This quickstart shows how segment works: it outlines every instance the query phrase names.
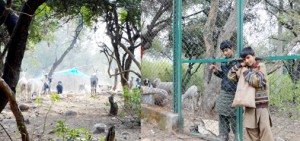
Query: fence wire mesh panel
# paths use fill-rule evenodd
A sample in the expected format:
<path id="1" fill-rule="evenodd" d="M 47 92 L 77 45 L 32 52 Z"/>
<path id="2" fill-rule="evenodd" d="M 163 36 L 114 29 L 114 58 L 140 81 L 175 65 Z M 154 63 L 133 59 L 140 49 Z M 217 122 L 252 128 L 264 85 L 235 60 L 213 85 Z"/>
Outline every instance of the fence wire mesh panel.
<path id="1" fill-rule="evenodd" d="M 171 27 L 172 1 L 170 0 L 165 1 L 155 0 L 142 0 L 141 4 L 143 10 L 141 19 L 143 24 L 142 33 L 142 45 L 143 49 L 142 56 L 142 93 L 142 103 L 146 103 L 155 105 L 160 106 L 170 111 L 172 110 L 172 76 L 173 72 L 172 63 L 173 58 L 172 53 L 172 36 Z"/>
<path id="2" fill-rule="evenodd" d="M 230 108 L 235 92 L 236 83 L 230 82 L 227 78 L 227 72 L 235 63 L 238 64 L 243 60 L 239 61 L 225 60 L 232 58 L 240 58 L 237 37 L 239 37 L 237 30 L 238 23 L 241 22 L 237 18 L 238 1 L 228 0 L 222 0 L 218 1 L 193 1 L 191 2 L 183 1 L 182 10 L 182 93 L 182 110 L 184 122 L 184 131 L 189 132 L 193 134 L 209 140 L 235 140 L 235 133 L 244 134 L 242 138 L 245 139 L 245 131 L 236 131 L 236 126 L 230 123 L 238 124 L 239 123 L 235 120 L 243 115 L 237 115 L 234 109 Z M 300 30 L 293 30 L 299 25 L 293 21 L 298 20 L 295 15 L 295 7 L 300 4 L 299 2 L 265 1 L 245 1 L 241 5 L 243 8 L 243 14 L 242 26 L 243 24 L 242 36 L 243 48 L 249 46 L 253 48 L 257 57 L 263 60 L 259 61 L 266 64 L 269 98 L 269 109 L 273 125 L 272 129 L 273 137 L 277 139 L 288 140 L 296 140 L 299 136 L 299 132 L 294 130 L 300 127 L 299 122 L 299 78 L 299 55 L 300 51 L 298 35 Z M 211 65 L 215 65 L 221 72 L 217 71 L 214 73 L 209 69 Z M 233 54 L 229 51 L 224 49 L 228 43 Z M 231 42 L 223 42 L 227 40 Z"/>
<path id="3" fill-rule="evenodd" d="M 182 84 L 183 96 L 182 96 L 184 127 L 184 131 L 199 136 L 208 140 L 217 140 L 222 138 L 225 140 L 234 140 L 234 134 L 236 130 L 236 113 L 235 108 L 231 108 L 230 103 L 233 100 L 235 83 L 230 84 L 228 89 L 221 88 L 221 85 L 228 85 L 224 83 L 230 83 L 225 77 L 225 72 L 219 73 L 218 77 L 214 76 L 213 72 L 209 69 L 211 65 L 215 65 L 221 71 L 221 64 L 219 60 L 217 64 L 214 58 L 221 59 L 229 59 L 235 57 L 235 51 L 237 47 L 236 28 L 236 11 L 233 10 L 237 7 L 234 1 L 213 1 L 209 2 L 205 1 L 195 1 L 191 2 L 183 2 L 182 17 L 182 47 L 183 53 L 182 58 L 184 61 L 182 72 Z M 221 43 L 226 40 L 223 48 L 227 48 L 229 47 L 232 52 L 227 52 L 225 57 L 220 47 Z M 228 66 L 226 62 L 222 66 L 223 71 L 228 71 L 229 64 Z M 230 25 L 230 27 L 228 23 L 234 23 Z"/>
<path id="4" fill-rule="evenodd" d="M 268 83 L 267 91 L 269 92 L 269 110 L 272 121 L 272 133 L 274 138 L 285 140 L 297 140 L 300 131 L 294 130 L 300 127 L 299 104 L 300 55 L 299 36 L 299 8 L 300 2 L 279 0 L 271 1 L 228 0 L 210 1 L 197 0 L 191 1 L 182 1 L 181 14 L 173 13 L 179 0 L 169 1 L 142 1 L 144 27 L 142 31 L 142 41 L 144 50 L 142 64 L 142 78 L 144 87 L 142 102 L 160 106 L 167 110 L 175 112 L 182 112 L 183 124 L 183 131 L 207 140 L 240 140 L 234 136 L 241 133 L 241 140 L 246 139 L 245 128 L 237 129 L 237 125 L 244 124 L 236 119 L 243 119 L 242 113 L 238 113 L 236 109 L 230 107 L 234 97 L 237 84 L 227 78 L 228 71 L 233 66 L 242 62 L 240 58 L 240 50 L 248 46 L 252 47 L 258 60 L 266 65 L 266 76 Z M 172 81 L 176 83 L 181 82 L 181 89 L 176 89 L 172 95 Z M 177 37 L 180 32 L 182 48 L 173 48 L 180 43 Z M 182 96 L 181 103 L 175 100 L 178 92 Z M 181 29 L 175 29 L 179 17 L 181 21 Z M 242 21 L 237 18 L 243 12 Z M 182 108 L 181 111 L 176 111 L 176 107 Z M 242 31 L 237 29 L 242 24 Z M 175 67 L 179 63 L 183 64 L 179 67 Z M 179 72 L 183 73 L 179 76 L 175 75 Z M 240 6 L 243 11 L 238 11 Z"/>

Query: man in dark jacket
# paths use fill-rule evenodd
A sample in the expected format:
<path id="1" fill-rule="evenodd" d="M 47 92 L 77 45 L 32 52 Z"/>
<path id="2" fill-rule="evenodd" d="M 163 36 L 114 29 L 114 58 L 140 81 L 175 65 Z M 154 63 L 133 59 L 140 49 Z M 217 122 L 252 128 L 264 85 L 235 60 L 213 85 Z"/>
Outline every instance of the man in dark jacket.
<path id="1" fill-rule="evenodd" d="M 57 88 L 57 92 L 58 94 L 62 94 L 63 90 L 63 86 L 61 81 L 58 81 L 58 83 L 56 87 Z"/>
<path id="2" fill-rule="evenodd" d="M 221 90 L 216 102 L 216 109 L 219 115 L 219 134 L 222 141 L 227 141 L 229 140 L 229 136 L 230 128 L 231 127 L 233 133 L 235 134 L 236 124 L 236 119 L 235 108 L 232 108 L 231 105 L 233 101 L 236 89 L 236 87 L 237 83 L 230 80 L 227 76 L 228 72 L 232 67 L 233 66 L 237 64 L 237 62 L 236 61 L 232 61 L 230 62 L 222 62 L 221 65 L 221 70 L 219 70 L 217 66 L 213 64 L 213 65 L 210 66 L 210 70 L 218 77 L 222 79 L 221 84 Z M 231 42 L 227 40 L 221 43 L 220 48 L 222 52 L 226 59 L 229 59 L 234 57 L 234 51 L 232 50 L 233 46 Z"/>

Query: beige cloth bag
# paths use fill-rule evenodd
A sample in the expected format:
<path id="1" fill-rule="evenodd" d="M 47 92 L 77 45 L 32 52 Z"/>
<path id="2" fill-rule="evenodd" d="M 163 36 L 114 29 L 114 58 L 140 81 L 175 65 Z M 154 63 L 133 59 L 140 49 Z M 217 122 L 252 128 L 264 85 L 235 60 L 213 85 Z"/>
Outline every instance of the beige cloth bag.
<path id="1" fill-rule="evenodd" d="M 241 106 L 254 108 L 256 107 L 255 102 L 255 88 L 249 85 L 249 83 L 245 81 L 245 76 L 244 78 L 243 72 L 247 70 L 244 66 L 241 71 L 241 72 L 237 86 L 237 87 L 234 99 L 232 105 L 232 107 L 237 107 Z"/>

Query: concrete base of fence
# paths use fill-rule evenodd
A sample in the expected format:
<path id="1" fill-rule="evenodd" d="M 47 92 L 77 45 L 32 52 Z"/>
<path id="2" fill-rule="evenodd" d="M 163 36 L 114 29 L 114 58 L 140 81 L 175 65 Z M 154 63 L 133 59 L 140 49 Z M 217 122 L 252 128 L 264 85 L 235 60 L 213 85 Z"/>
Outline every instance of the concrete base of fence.
<path id="1" fill-rule="evenodd" d="M 168 111 L 167 111 L 161 107 L 154 105 L 146 104 L 142 103 L 144 104 L 141 104 L 142 108 L 142 118 L 146 120 L 147 122 L 152 123 L 157 123 L 160 129 L 170 132 L 173 130 L 177 130 L 178 129 L 179 121 L 179 115 L 175 113 Z"/>

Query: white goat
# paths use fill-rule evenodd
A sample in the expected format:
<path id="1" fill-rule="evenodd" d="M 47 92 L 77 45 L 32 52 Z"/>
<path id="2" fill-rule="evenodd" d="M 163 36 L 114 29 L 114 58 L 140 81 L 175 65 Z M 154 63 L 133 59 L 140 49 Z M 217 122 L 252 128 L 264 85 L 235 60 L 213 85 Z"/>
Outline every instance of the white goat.
<path id="1" fill-rule="evenodd" d="M 27 91 L 30 98 L 31 100 L 33 96 L 35 93 L 37 97 L 39 97 L 41 92 L 42 92 L 43 85 L 42 81 L 35 79 L 29 79 L 27 85 Z"/>
<path id="2" fill-rule="evenodd" d="M 152 86 L 155 88 L 163 89 L 167 91 L 169 95 L 170 94 L 172 93 L 173 82 L 161 82 L 160 78 L 155 78 L 157 79 L 153 80 Z"/>
<path id="3" fill-rule="evenodd" d="M 21 100 L 26 100 L 24 101 L 28 100 L 27 97 L 28 99 L 27 92 L 27 84 L 28 82 L 26 78 L 24 77 L 26 76 L 22 76 L 19 80 L 17 85 L 20 91 L 21 96 Z"/>
<path id="4" fill-rule="evenodd" d="M 153 87 L 152 84 L 148 78 L 145 78 L 143 81 L 143 85 L 149 87 Z"/>
<path id="5" fill-rule="evenodd" d="M 167 102 L 168 101 L 167 96 L 168 95 L 167 91 L 166 91 L 162 89 L 149 87 L 145 86 L 141 86 L 142 98 L 141 97 L 142 101 L 142 102 L 147 103 L 153 104 L 161 106 L 164 106 Z"/>
<path id="6" fill-rule="evenodd" d="M 187 89 L 187 90 L 182 96 L 182 102 L 185 106 L 190 105 L 187 107 L 193 109 L 191 110 L 195 110 L 195 109 L 198 103 L 199 93 L 198 95 L 198 90 L 197 86 L 193 85 L 191 87 Z M 189 101 L 185 102 L 185 98 L 186 99 L 188 98 L 190 100 L 192 100 L 192 102 Z"/>

